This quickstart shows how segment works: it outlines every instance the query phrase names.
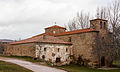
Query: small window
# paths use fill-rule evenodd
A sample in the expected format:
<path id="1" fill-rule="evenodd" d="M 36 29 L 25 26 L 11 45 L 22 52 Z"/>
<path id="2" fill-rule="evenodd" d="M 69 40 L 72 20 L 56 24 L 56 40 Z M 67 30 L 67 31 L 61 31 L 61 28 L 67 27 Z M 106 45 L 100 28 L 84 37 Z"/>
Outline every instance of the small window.
<path id="1" fill-rule="evenodd" d="M 45 52 L 47 48 L 44 48 L 44 50 Z"/>
<path id="2" fill-rule="evenodd" d="M 68 41 L 71 42 L 71 38 L 70 36 Z"/>
<path id="3" fill-rule="evenodd" d="M 58 48 L 58 53 L 60 50 L 60 48 Z"/>
<path id="4" fill-rule="evenodd" d="M 68 48 L 66 48 L 66 52 L 68 52 Z"/>
<path id="5" fill-rule="evenodd" d="M 100 29 L 102 29 L 102 20 L 100 23 Z"/>
<path id="6" fill-rule="evenodd" d="M 45 55 L 43 55 L 42 57 L 43 61 L 45 59 Z"/>
<path id="7" fill-rule="evenodd" d="M 54 35 L 56 32 L 57 31 L 53 31 Z"/>
<path id="8" fill-rule="evenodd" d="M 61 62 L 61 58 L 56 58 L 56 63 L 60 63 Z"/>
<path id="9" fill-rule="evenodd" d="M 104 37 L 101 38 L 104 40 Z"/>
<path id="10" fill-rule="evenodd" d="M 104 21 L 104 30 L 106 27 L 106 23 Z"/>

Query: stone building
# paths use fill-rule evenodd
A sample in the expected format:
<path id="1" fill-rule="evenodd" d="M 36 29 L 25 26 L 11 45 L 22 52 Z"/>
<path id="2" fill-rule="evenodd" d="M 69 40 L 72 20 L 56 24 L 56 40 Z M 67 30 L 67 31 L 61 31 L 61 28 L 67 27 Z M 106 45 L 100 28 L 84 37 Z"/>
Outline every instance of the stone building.
<path id="1" fill-rule="evenodd" d="M 15 41 L 7 39 L 0 39 L 0 55 L 3 55 L 4 53 L 4 48 L 6 48 L 7 44 Z"/>
<path id="2" fill-rule="evenodd" d="M 52 36 L 47 35 L 44 33 L 39 35 L 38 35 L 31 38 L 30 38 L 16 42 L 10 43 L 8 47 L 5 50 L 5 55 L 14 56 L 31 56 L 29 57 L 44 59 L 42 60 L 48 61 L 52 63 L 54 63 L 54 65 L 60 65 L 69 64 L 71 60 L 70 55 L 72 54 L 72 50 L 71 49 L 72 45 L 71 42 L 64 42 L 64 41 Z"/>
<path id="3" fill-rule="evenodd" d="M 16 42 L 10 43 L 7 49 L 6 50 L 6 55 L 10 55 L 27 56 L 38 57 L 42 59 L 56 63 L 57 62 L 58 64 L 58 62 L 63 65 L 64 64 L 69 64 L 71 60 L 76 62 L 77 63 L 80 57 L 82 60 L 82 64 L 88 66 L 109 66 L 112 62 L 111 56 L 108 55 L 107 52 L 105 52 L 107 48 L 106 49 L 102 49 L 102 47 L 99 42 L 100 39 L 106 39 L 108 38 L 107 33 L 108 35 L 107 27 L 108 29 L 108 22 L 107 20 L 99 19 L 93 19 L 95 20 L 90 20 L 90 28 L 77 30 L 71 31 L 66 31 L 66 28 L 58 26 L 57 25 L 46 28 L 45 29 L 45 33 L 35 36 L 31 38 Z M 53 38 L 55 40 L 50 39 L 49 41 L 49 37 Z M 46 38 L 47 36 L 48 34 L 48 39 Z M 31 41 L 32 39 L 32 43 Z M 62 64 L 61 62 L 62 60 Z M 47 39 L 44 39 L 45 38 Z M 41 40 L 42 39 L 44 40 Z M 36 41 L 37 40 L 39 41 Z"/>

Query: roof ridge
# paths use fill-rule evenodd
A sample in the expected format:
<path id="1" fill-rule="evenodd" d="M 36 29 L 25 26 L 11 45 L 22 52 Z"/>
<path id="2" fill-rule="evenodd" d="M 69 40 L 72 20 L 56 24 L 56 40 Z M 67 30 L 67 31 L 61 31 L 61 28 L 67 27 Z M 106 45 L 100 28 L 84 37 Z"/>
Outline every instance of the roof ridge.
<path id="1" fill-rule="evenodd" d="M 65 29 L 67 28 L 56 25 L 52 25 L 54 26 L 51 26 L 44 29 L 54 28 L 52 27 L 57 27 Z"/>
<path id="2" fill-rule="evenodd" d="M 87 29 L 82 29 L 70 31 L 59 33 L 58 32 L 55 36 L 65 35 L 72 34 L 80 33 L 87 32 L 95 31 L 100 32 L 94 29 L 86 28 Z"/>

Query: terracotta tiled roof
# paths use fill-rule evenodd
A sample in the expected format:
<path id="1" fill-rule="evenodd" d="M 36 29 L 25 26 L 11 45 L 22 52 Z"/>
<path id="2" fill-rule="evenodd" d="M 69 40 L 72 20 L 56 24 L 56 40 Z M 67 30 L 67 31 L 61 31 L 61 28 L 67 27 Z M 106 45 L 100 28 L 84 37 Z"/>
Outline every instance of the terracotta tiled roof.
<path id="1" fill-rule="evenodd" d="M 80 33 L 89 32 L 99 32 L 99 31 L 92 29 L 86 28 L 88 29 L 83 29 L 71 31 L 60 33 L 59 33 L 54 36 L 57 36 L 68 35 Z"/>
<path id="2" fill-rule="evenodd" d="M 44 29 L 55 28 L 59 28 L 66 29 L 66 28 L 55 25 L 50 27 L 48 27 Z"/>
<path id="3" fill-rule="evenodd" d="M 30 38 L 19 41 L 10 43 L 8 43 L 12 45 L 13 44 L 17 44 L 30 43 L 36 42 L 47 43 L 51 43 L 64 44 L 72 44 L 69 42 L 64 42 L 64 41 L 59 39 L 53 36 L 57 36 L 68 35 L 80 33 L 89 32 L 100 32 L 93 29 L 88 29 L 90 28 L 86 29 L 83 29 L 71 31 L 61 33 L 55 34 L 44 33 L 34 36 Z M 43 39 L 43 36 L 46 36 L 46 39 Z M 54 26 L 53 25 L 53 27 L 54 27 Z"/>
<path id="4" fill-rule="evenodd" d="M 11 45 L 18 44 L 31 43 L 39 42 L 42 43 L 48 43 L 61 44 L 72 44 L 69 42 L 64 42 L 64 41 L 52 36 L 47 35 L 44 33 L 39 35 L 38 35 L 27 39 L 15 42 L 9 43 Z M 44 37 L 45 37 L 45 38 L 44 39 Z"/>

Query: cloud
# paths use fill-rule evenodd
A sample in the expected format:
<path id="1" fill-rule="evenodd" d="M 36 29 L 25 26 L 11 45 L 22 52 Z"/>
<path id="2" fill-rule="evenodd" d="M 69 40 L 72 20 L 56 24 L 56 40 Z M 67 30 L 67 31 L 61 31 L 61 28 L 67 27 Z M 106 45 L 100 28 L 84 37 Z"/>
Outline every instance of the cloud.
<path id="1" fill-rule="evenodd" d="M 14 39 L 23 38 L 21 39 L 27 38 L 34 35 L 39 34 L 43 32 L 44 32 L 44 28 L 49 26 L 54 25 L 54 22 L 57 22 L 58 25 L 63 26 L 71 19 L 75 16 L 78 11 L 84 10 L 86 12 L 90 11 L 90 12 L 94 14 L 96 7 L 100 5 L 105 5 L 110 1 L 106 0 L 107 1 L 103 0 L 0 0 L 0 38 L 5 38 Z"/>

